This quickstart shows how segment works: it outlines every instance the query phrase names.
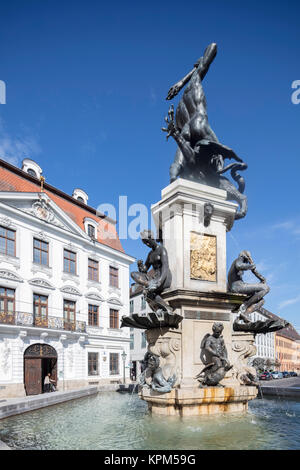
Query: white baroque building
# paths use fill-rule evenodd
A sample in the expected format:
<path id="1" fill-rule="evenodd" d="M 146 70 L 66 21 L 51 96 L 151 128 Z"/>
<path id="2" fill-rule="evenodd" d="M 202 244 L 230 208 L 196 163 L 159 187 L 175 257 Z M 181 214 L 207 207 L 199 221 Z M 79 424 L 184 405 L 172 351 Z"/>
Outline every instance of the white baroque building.
<path id="1" fill-rule="evenodd" d="M 256 355 L 252 358 L 257 357 L 269 359 L 274 362 L 276 358 L 275 349 L 275 332 L 268 332 L 270 333 L 256 335 L 255 339 L 255 343 L 257 350 Z M 256 321 L 260 320 L 264 321 L 270 318 L 271 314 L 268 310 L 262 308 L 257 311 L 252 313 L 251 316 L 252 321 Z"/>
<path id="2" fill-rule="evenodd" d="M 145 330 L 141 329 L 134 328 L 130 328 L 130 348 L 131 370 L 131 376 L 133 379 L 138 377 L 141 373 L 142 364 L 145 354 L 147 350 L 147 343 L 145 334 Z M 148 304 L 145 300 L 141 287 L 134 284 L 130 290 L 130 314 L 134 313 L 142 315 L 145 315 L 151 311 L 151 310 Z"/>
<path id="3" fill-rule="evenodd" d="M 45 374 L 50 373 L 59 390 L 73 389 L 92 384 L 111 383 L 123 380 L 123 371 L 129 378 L 130 334 L 128 328 L 120 329 L 120 318 L 129 313 L 129 265 L 135 260 L 124 252 L 116 231 L 115 222 L 98 213 L 87 205 L 88 195 L 83 191 L 76 188 L 72 197 L 44 182 L 41 168 L 33 160 L 25 159 L 21 170 L 0 159 L 0 397 L 14 397 L 42 393 Z"/>
<path id="4" fill-rule="evenodd" d="M 275 332 L 271 332 L 264 334 L 257 334 L 255 337 L 256 354 L 250 358 L 250 363 L 257 357 L 266 359 L 270 359 L 271 361 L 275 360 L 276 356 L 275 351 Z M 272 317 L 273 314 L 267 310 L 262 308 L 257 311 L 251 313 L 250 318 L 252 322 L 260 321 L 264 321 Z M 237 318 L 239 314 L 234 314 L 233 319 Z"/>

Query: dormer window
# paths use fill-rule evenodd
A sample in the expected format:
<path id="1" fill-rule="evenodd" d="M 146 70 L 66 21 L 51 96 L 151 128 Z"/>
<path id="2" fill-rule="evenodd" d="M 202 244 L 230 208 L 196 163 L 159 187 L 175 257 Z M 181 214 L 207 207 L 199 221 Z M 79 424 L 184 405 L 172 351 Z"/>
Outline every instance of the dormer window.
<path id="1" fill-rule="evenodd" d="M 81 189 L 78 188 L 74 189 L 72 196 L 73 198 L 87 205 L 88 199 L 88 195 Z"/>
<path id="2" fill-rule="evenodd" d="M 88 225 L 88 234 L 91 238 L 95 239 L 95 227 L 93 225 L 89 224 Z"/>
<path id="3" fill-rule="evenodd" d="M 97 221 L 91 218 L 87 217 L 84 218 L 84 223 L 85 231 L 92 240 L 97 240 L 97 235 L 98 225 Z"/>
<path id="4" fill-rule="evenodd" d="M 25 158 L 22 163 L 22 170 L 32 177 L 39 179 L 42 175 L 42 170 L 40 166 L 34 161 L 30 159 L 26 158 Z"/>

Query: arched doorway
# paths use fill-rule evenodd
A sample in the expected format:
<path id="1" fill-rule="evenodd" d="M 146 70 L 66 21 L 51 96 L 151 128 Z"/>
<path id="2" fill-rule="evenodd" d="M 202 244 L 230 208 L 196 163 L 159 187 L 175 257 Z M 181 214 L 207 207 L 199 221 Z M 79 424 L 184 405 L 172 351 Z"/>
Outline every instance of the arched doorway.
<path id="1" fill-rule="evenodd" d="M 26 395 L 32 395 L 41 394 L 43 391 L 43 385 L 45 376 L 49 373 L 51 373 L 51 377 L 57 384 L 57 352 L 53 347 L 47 344 L 33 344 L 26 349 L 24 353 L 24 382 Z"/>

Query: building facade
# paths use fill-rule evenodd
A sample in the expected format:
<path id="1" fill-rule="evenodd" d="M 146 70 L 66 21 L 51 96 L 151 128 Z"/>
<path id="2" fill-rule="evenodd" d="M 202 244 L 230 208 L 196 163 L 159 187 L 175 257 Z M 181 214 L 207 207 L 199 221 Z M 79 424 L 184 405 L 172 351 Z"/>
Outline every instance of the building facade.
<path id="1" fill-rule="evenodd" d="M 257 334 L 255 337 L 255 345 L 257 349 L 256 355 L 253 357 L 257 357 L 267 359 L 275 363 L 276 356 L 275 351 L 275 332 L 270 332 L 265 334 Z M 250 316 L 252 321 L 264 321 L 267 319 L 269 319 L 272 314 L 266 309 L 262 308 L 257 311 L 253 312 Z M 255 358 L 250 358 L 253 359 Z"/>
<path id="2" fill-rule="evenodd" d="M 292 325 L 280 331 L 276 332 L 276 357 L 280 364 L 280 371 L 296 372 L 299 376 L 300 370 L 300 336 Z"/>
<path id="3" fill-rule="evenodd" d="M 147 343 L 145 334 L 145 330 L 134 328 L 130 328 L 130 348 L 131 370 L 131 378 L 136 379 L 141 374 L 142 364 L 145 354 L 147 350 Z M 134 313 L 142 315 L 145 315 L 151 311 L 149 306 L 146 302 L 141 287 L 134 285 L 130 290 L 130 314 Z"/>
<path id="4" fill-rule="evenodd" d="M 135 260 L 124 252 L 116 231 L 115 223 L 87 205 L 88 195 L 77 187 L 72 197 L 43 181 L 41 168 L 31 160 L 25 159 L 21 170 L 0 159 L 0 397 L 19 396 L 42 393 L 44 376 L 50 372 L 60 390 L 72 389 L 91 384 L 111 383 L 122 380 L 124 370 L 129 378 L 129 362 L 130 338 L 128 329 L 120 329 L 120 318 L 129 312 L 129 265 Z"/>

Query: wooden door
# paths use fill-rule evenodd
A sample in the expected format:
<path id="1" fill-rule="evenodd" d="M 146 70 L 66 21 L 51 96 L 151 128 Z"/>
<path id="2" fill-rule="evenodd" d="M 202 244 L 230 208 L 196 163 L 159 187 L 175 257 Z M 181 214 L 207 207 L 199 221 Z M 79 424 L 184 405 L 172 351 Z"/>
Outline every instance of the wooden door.
<path id="1" fill-rule="evenodd" d="M 57 358 L 51 358 L 51 376 L 52 380 L 56 381 L 55 382 L 56 385 L 57 383 Z"/>
<path id="2" fill-rule="evenodd" d="M 36 395 L 42 393 L 42 358 L 25 358 L 25 387 L 27 395 Z"/>

